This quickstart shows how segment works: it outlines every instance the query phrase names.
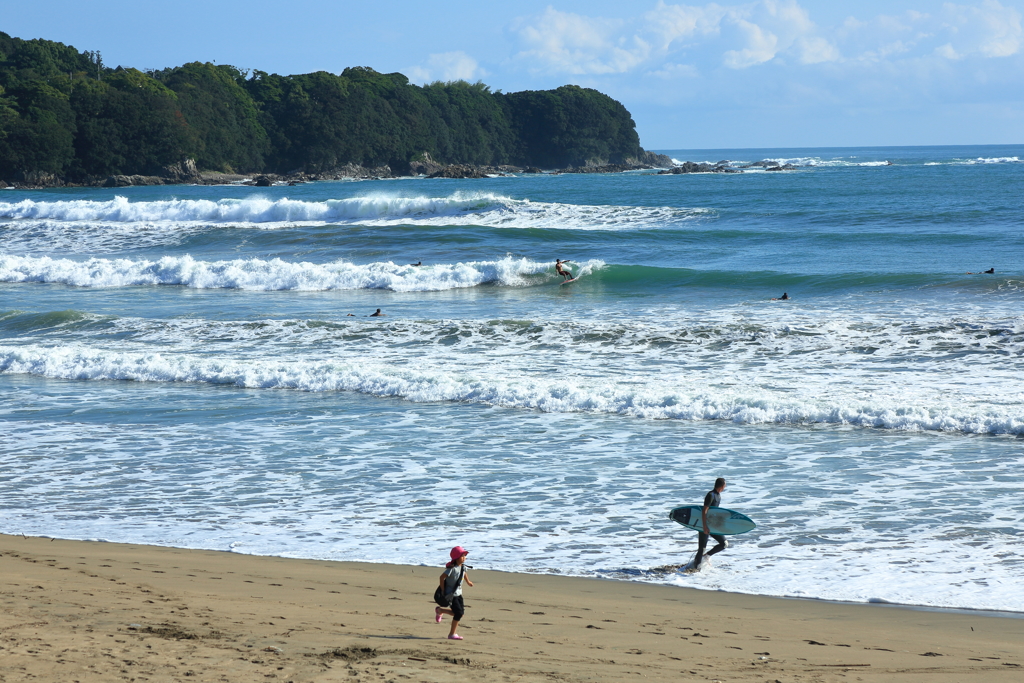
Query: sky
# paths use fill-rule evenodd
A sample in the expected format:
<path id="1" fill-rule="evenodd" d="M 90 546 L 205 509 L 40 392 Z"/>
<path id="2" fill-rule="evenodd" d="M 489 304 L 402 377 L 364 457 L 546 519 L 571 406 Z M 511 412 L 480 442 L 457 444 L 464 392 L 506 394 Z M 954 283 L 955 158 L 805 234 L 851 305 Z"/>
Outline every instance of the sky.
<path id="1" fill-rule="evenodd" d="M 420 84 L 437 80 L 479 80 L 504 93 L 572 84 L 598 89 L 623 103 L 632 114 L 646 149 L 695 149 L 1024 143 L 1024 0 L 884 1 L 765 0 L 692 4 L 668 0 L 464 2 L 310 0 L 268 1 L 178 0 L 172 3 L 107 0 L 97 3 L 63 0 L 0 0 L 0 30 L 19 38 L 43 38 L 101 52 L 106 65 L 157 69 L 200 60 L 284 74 L 324 71 L 339 73 L 347 66 L 369 66 L 381 72 L 401 72 Z"/>

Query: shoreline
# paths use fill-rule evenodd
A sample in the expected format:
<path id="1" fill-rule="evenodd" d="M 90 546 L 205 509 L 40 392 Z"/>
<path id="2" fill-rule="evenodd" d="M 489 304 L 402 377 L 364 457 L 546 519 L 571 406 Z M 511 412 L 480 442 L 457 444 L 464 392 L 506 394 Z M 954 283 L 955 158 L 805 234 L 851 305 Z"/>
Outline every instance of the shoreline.
<path id="1" fill-rule="evenodd" d="M 939 606 L 910 603 L 901 603 L 879 600 L 858 601 L 791 595 L 776 595 L 712 589 L 649 581 L 640 581 L 623 578 L 540 572 L 515 572 L 480 568 L 473 571 L 494 572 L 516 576 L 547 577 L 589 581 L 609 582 L 618 584 L 665 587 L 671 589 L 690 590 L 705 593 L 789 601 L 801 601 L 842 606 L 859 606 L 879 608 L 889 608 L 970 616 L 974 615 L 1002 619 L 1024 619 L 1024 611 Z M 225 553 L 229 555 L 250 558 L 272 559 L 349 564 L 405 568 L 411 567 L 432 569 L 433 565 L 421 565 L 385 562 L 377 563 L 343 560 L 325 560 L 309 558 L 295 558 L 276 555 L 261 555 L 202 548 L 193 548 L 165 545 L 155 545 L 96 539 L 75 539 L 46 535 L 29 535 L 18 533 L 0 533 L 0 541 L 6 538 L 36 539 L 50 541 L 65 541 L 73 543 L 88 543 L 137 546 L 137 547 L 195 552 Z M 650 569 L 640 571 L 650 573 Z"/>
<path id="2" fill-rule="evenodd" d="M 5 609 L 0 615 L 0 675 L 9 680 L 182 680 L 252 680 L 266 678 L 294 681 L 366 679 L 440 681 L 459 674 L 475 681 L 619 681 L 637 676 L 655 680 L 692 681 L 839 680 L 849 673 L 864 681 L 923 680 L 1018 680 L 1024 665 L 1024 619 L 970 612 L 956 613 L 888 604 L 837 603 L 799 598 L 777 598 L 616 580 L 470 570 L 475 587 L 466 589 L 467 614 L 459 629 L 465 641 L 447 641 L 448 623 L 434 624 L 431 594 L 442 567 L 306 560 L 141 545 L 0 535 L 0 561 Z"/>

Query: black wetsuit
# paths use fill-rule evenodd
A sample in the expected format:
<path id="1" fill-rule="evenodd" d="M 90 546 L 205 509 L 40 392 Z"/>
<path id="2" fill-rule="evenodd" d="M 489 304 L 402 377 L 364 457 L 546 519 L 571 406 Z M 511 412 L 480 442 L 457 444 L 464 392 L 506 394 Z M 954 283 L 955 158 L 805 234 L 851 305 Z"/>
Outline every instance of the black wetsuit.
<path id="1" fill-rule="evenodd" d="M 699 568 L 704 556 L 709 537 L 715 540 L 716 544 L 711 550 L 706 553 L 709 556 L 713 555 L 726 549 L 728 545 L 725 536 L 718 534 L 706 534 L 701 531 L 698 537 L 699 541 L 698 550 L 694 562 L 694 568 Z M 712 508 L 720 506 L 721 498 L 721 494 L 713 490 L 706 494 L 704 502 L 704 507 Z"/>

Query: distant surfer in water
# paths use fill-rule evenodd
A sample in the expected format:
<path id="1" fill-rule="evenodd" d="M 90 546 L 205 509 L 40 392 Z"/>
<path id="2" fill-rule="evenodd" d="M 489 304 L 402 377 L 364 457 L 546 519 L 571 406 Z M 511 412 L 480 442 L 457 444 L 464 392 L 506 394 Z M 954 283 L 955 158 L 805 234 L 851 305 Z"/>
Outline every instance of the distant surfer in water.
<path id="1" fill-rule="evenodd" d="M 420 261 L 416 263 L 409 264 L 409 266 L 414 267 L 418 267 L 422 265 L 422 261 Z"/>
<path id="2" fill-rule="evenodd" d="M 711 550 L 706 553 L 708 557 L 726 549 L 728 545 L 724 535 L 711 534 L 708 525 L 707 518 L 708 510 L 712 507 L 720 507 L 721 501 L 721 494 L 726 487 L 726 480 L 722 478 L 717 478 L 713 489 L 706 494 L 702 510 L 702 521 L 704 532 L 698 532 L 698 548 L 693 565 L 692 571 L 698 571 L 703 558 L 709 538 L 713 538 L 717 543 Z"/>
<path id="3" fill-rule="evenodd" d="M 370 314 L 369 318 L 370 317 L 386 317 L 386 313 L 384 315 L 379 307 L 374 313 Z"/>
<path id="4" fill-rule="evenodd" d="M 784 292 L 781 297 L 770 299 L 773 301 L 780 301 L 789 300 L 789 298 L 788 293 Z"/>
<path id="5" fill-rule="evenodd" d="M 977 273 L 968 271 L 967 274 L 995 274 L 994 267 L 987 270 L 980 272 Z"/>
<path id="6" fill-rule="evenodd" d="M 567 258 L 566 260 L 556 259 L 555 269 L 558 274 L 563 276 L 563 281 L 566 281 L 574 279 L 574 277 L 571 272 L 562 265 L 571 262 Z"/>

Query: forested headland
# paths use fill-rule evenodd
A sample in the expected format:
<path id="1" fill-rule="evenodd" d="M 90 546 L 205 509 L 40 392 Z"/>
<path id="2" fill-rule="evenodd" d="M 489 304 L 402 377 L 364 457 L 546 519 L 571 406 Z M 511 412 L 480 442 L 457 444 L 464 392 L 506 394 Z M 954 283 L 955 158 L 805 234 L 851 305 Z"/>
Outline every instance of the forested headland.
<path id="1" fill-rule="evenodd" d="M 416 86 L 400 73 L 381 74 L 368 67 L 347 68 L 339 75 L 323 72 L 286 76 L 199 61 L 157 71 L 105 66 L 100 52 L 80 52 L 72 46 L 40 39 L 24 40 L 0 32 L 0 180 L 28 184 L 94 183 L 113 176 L 148 175 L 183 178 L 204 170 L 232 173 L 324 173 L 343 166 L 388 167 L 394 174 L 406 174 L 421 161 L 489 166 L 514 165 L 553 168 L 637 163 L 645 158 L 630 114 L 621 103 L 595 90 L 568 85 L 552 90 L 503 93 L 480 83 L 458 81 Z"/>

